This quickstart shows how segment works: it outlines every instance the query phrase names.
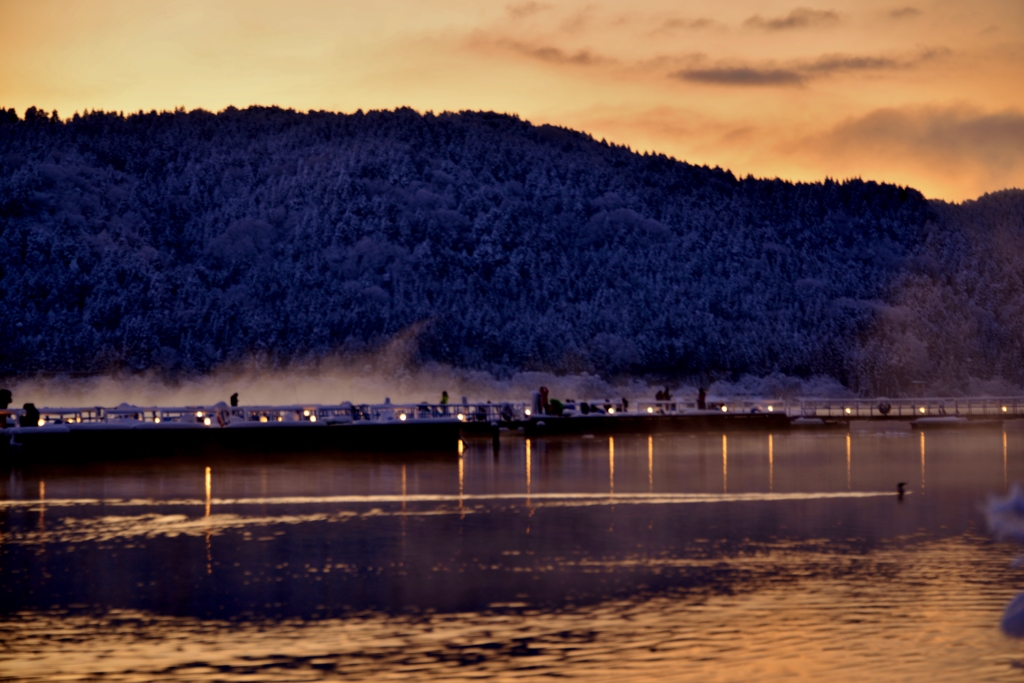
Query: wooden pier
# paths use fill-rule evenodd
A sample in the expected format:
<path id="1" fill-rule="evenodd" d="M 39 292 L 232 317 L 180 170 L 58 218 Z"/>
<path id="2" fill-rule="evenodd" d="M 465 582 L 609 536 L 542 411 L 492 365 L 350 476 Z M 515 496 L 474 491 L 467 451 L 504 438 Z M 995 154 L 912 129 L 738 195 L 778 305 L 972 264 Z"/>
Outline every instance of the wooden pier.
<path id="1" fill-rule="evenodd" d="M 521 402 L 442 404 L 377 404 L 226 406 L 143 407 L 123 405 L 113 408 L 41 408 L 35 425 L 13 426 L 26 419 L 24 410 L 0 410 L 6 427 L 0 435 L 0 458 L 3 462 L 38 461 L 73 462 L 90 458 L 127 459 L 157 455 L 217 453 L 359 452 L 368 453 L 425 452 L 456 453 L 462 438 L 497 438 L 501 430 L 531 437 L 628 433 L 782 431 L 793 428 L 847 428 L 855 421 L 908 421 L 915 429 L 995 428 L 1007 420 L 1024 418 L 1024 397 L 997 398 L 843 399 L 712 399 L 699 409 L 695 401 L 634 401 L 601 399 L 566 403 L 560 414 L 537 414 L 537 406 Z"/>

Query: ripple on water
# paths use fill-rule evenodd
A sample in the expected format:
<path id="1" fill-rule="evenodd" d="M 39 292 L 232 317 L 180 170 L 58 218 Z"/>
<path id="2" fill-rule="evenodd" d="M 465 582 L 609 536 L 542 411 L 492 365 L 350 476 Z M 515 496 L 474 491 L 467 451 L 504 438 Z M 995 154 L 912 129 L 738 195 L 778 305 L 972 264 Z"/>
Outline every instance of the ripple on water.
<path id="1" fill-rule="evenodd" d="M 220 622 L 115 611 L 100 617 L 51 613 L 22 613 L 0 623 L 0 675 L 16 681 L 71 680 L 137 681 L 264 681 L 371 680 L 398 677 L 437 680 L 554 676 L 592 681 L 653 680 L 745 681 L 787 678 L 804 679 L 972 681 L 1020 680 L 1020 646 L 998 633 L 998 618 L 1012 594 L 1006 563 L 1010 550 L 981 552 L 981 539 L 958 537 L 879 550 L 860 558 L 845 558 L 842 571 L 827 572 L 828 556 L 780 549 L 767 556 L 735 558 L 729 562 L 773 567 L 762 576 L 753 571 L 749 589 L 732 594 L 666 593 L 564 609 L 500 608 L 488 612 L 394 616 L 372 613 L 315 621 Z M 967 581 L 962 568 L 984 566 Z"/>

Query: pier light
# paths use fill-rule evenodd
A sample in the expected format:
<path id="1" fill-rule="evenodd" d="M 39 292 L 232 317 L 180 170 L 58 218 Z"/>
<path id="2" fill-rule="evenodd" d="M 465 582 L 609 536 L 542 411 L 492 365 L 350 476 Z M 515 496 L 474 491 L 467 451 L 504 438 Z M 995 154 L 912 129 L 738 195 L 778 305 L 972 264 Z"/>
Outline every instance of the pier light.
<path id="1" fill-rule="evenodd" d="M 75 422 L 77 423 L 81 423 L 82 421 L 82 420 L 81 416 L 76 416 L 76 418 Z"/>
<path id="2" fill-rule="evenodd" d="M 457 415 L 457 419 L 460 421 L 465 421 L 466 417 L 464 414 L 460 413 Z"/>
<path id="3" fill-rule="evenodd" d="M 277 421 L 279 422 L 283 422 L 283 417 L 280 415 L 277 416 Z"/>
<path id="4" fill-rule="evenodd" d="M 852 413 L 852 412 L 851 408 L 847 407 L 845 409 L 845 413 L 848 415 Z"/>
<path id="5" fill-rule="evenodd" d="M 1006 406 L 1002 406 L 1002 412 L 1008 412 L 1008 407 Z"/>
<path id="6" fill-rule="evenodd" d="M 724 413 L 728 412 L 728 406 L 723 405 L 720 410 Z"/>
<path id="7" fill-rule="evenodd" d="M 774 411 L 774 407 L 770 405 L 766 407 L 768 412 L 772 412 Z"/>
<path id="8" fill-rule="evenodd" d="M 204 425 L 209 426 L 211 425 L 211 420 L 209 417 L 205 417 L 207 418 L 204 418 L 203 423 Z"/>
<path id="9" fill-rule="evenodd" d="M 653 407 L 649 406 L 648 408 L 647 406 L 647 411 L 649 414 L 653 414 Z"/>
<path id="10" fill-rule="evenodd" d="M 399 420 L 402 421 L 406 421 L 407 417 L 407 415 L 403 413 L 399 415 Z"/>
<path id="11" fill-rule="evenodd" d="M 314 414 L 312 415 L 310 415 L 310 422 L 314 422 L 314 424 L 317 420 L 317 416 Z"/>
<path id="12" fill-rule="evenodd" d="M 922 407 L 919 408 L 919 412 L 922 414 L 924 414 L 926 412 L 926 408 L 922 406 Z"/>
<path id="13" fill-rule="evenodd" d="M 611 414 L 615 414 L 615 408 L 609 408 L 608 413 Z"/>
<path id="14" fill-rule="evenodd" d="M 303 416 L 308 417 L 310 416 L 310 411 L 308 410 L 304 410 L 303 412 Z"/>
<path id="15" fill-rule="evenodd" d="M 260 415 L 259 418 L 259 422 L 262 423 L 267 423 L 269 418 L 265 415 Z"/>
<path id="16" fill-rule="evenodd" d="M 44 418 L 39 418 L 37 425 L 40 427 L 44 426 L 46 422 Z"/>
<path id="17" fill-rule="evenodd" d="M 532 413 L 531 409 L 528 408 L 524 410 L 524 412 L 526 416 L 530 416 Z"/>
<path id="18" fill-rule="evenodd" d="M 161 418 L 159 417 L 154 417 L 154 422 L 155 424 L 159 424 L 161 422 Z"/>
<path id="19" fill-rule="evenodd" d="M 203 413 L 200 411 L 196 413 L 196 417 L 198 418 L 202 418 L 203 417 Z"/>

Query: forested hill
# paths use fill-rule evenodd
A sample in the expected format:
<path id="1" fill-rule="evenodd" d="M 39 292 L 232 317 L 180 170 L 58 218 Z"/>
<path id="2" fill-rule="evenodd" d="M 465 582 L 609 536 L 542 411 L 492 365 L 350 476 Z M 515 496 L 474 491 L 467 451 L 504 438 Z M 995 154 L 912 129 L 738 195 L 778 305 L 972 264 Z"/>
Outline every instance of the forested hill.
<path id="1" fill-rule="evenodd" d="M 920 380 L 954 392 L 971 378 L 1001 377 L 1024 386 L 1024 192 L 1006 191 L 957 206 L 928 201 L 912 189 L 857 180 L 808 184 L 746 178 L 600 142 L 584 134 L 489 113 L 421 114 L 408 109 L 347 115 L 256 108 L 130 115 L 91 113 L 66 122 L 38 111 L 0 113 L 0 331 L 0 375 L 157 368 L 172 374 L 205 372 L 222 363 L 254 357 L 281 364 L 372 350 L 401 334 L 415 346 L 414 362 L 434 361 L 503 374 L 526 369 L 697 378 L 777 373 L 832 376 L 857 391 L 896 394 Z"/>

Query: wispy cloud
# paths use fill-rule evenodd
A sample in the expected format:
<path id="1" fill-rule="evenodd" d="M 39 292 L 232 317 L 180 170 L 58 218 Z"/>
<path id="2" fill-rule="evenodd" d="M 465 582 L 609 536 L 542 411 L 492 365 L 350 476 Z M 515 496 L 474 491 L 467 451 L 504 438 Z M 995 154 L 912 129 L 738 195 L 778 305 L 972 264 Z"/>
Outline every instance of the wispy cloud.
<path id="1" fill-rule="evenodd" d="M 615 60 L 592 52 L 588 50 L 567 51 L 557 47 L 542 45 L 530 45 L 522 42 L 509 40 L 502 40 L 497 42 L 498 45 L 518 54 L 537 60 L 554 64 L 576 65 L 587 66 L 602 64 L 614 64 Z"/>
<path id="2" fill-rule="evenodd" d="M 965 108 L 922 108 L 918 109 L 882 109 L 840 124 L 822 139 L 832 149 L 841 148 L 845 151 L 860 150 L 863 154 L 915 158 L 926 164 L 939 164 L 952 168 L 966 164 L 985 168 L 998 173 L 1024 168 L 1024 113 L 1014 109 L 992 114 Z"/>
<path id="3" fill-rule="evenodd" d="M 824 55 L 814 60 L 788 63 L 783 65 L 773 63 L 755 64 L 726 64 L 710 67 L 697 67 L 682 69 L 669 75 L 674 78 L 692 82 L 739 86 L 795 86 L 802 85 L 812 78 L 827 76 L 842 72 L 860 72 L 910 69 L 922 63 L 949 54 L 948 50 L 939 48 L 926 51 L 909 58 L 900 58 L 885 56 L 844 55 L 840 54 Z"/>
<path id="4" fill-rule="evenodd" d="M 692 30 L 710 28 L 717 25 L 717 22 L 709 18 L 704 17 L 692 18 L 677 18 L 668 19 L 662 22 L 658 27 L 654 29 L 655 33 L 676 31 L 677 30 Z"/>
<path id="5" fill-rule="evenodd" d="M 519 19 L 528 17 L 544 11 L 551 8 L 549 4 L 530 1 L 517 3 L 506 5 L 507 10 L 514 18 Z"/>
<path id="6" fill-rule="evenodd" d="M 916 16 L 921 14 L 920 10 L 911 6 L 906 6 L 904 7 L 891 10 L 888 14 L 891 18 L 900 19 Z"/>
<path id="7" fill-rule="evenodd" d="M 805 8 L 793 9 L 787 16 L 766 18 L 759 15 L 752 16 L 744 22 L 745 26 L 767 30 L 784 30 L 836 24 L 841 21 L 841 17 L 837 12 L 830 10 L 817 10 Z"/>
<path id="8" fill-rule="evenodd" d="M 676 72 L 673 76 L 679 79 L 696 82 L 726 85 L 755 86 L 797 85 L 804 83 L 804 77 L 796 71 L 785 69 L 771 69 L 747 67 L 717 67 L 705 69 L 689 69 Z"/>

